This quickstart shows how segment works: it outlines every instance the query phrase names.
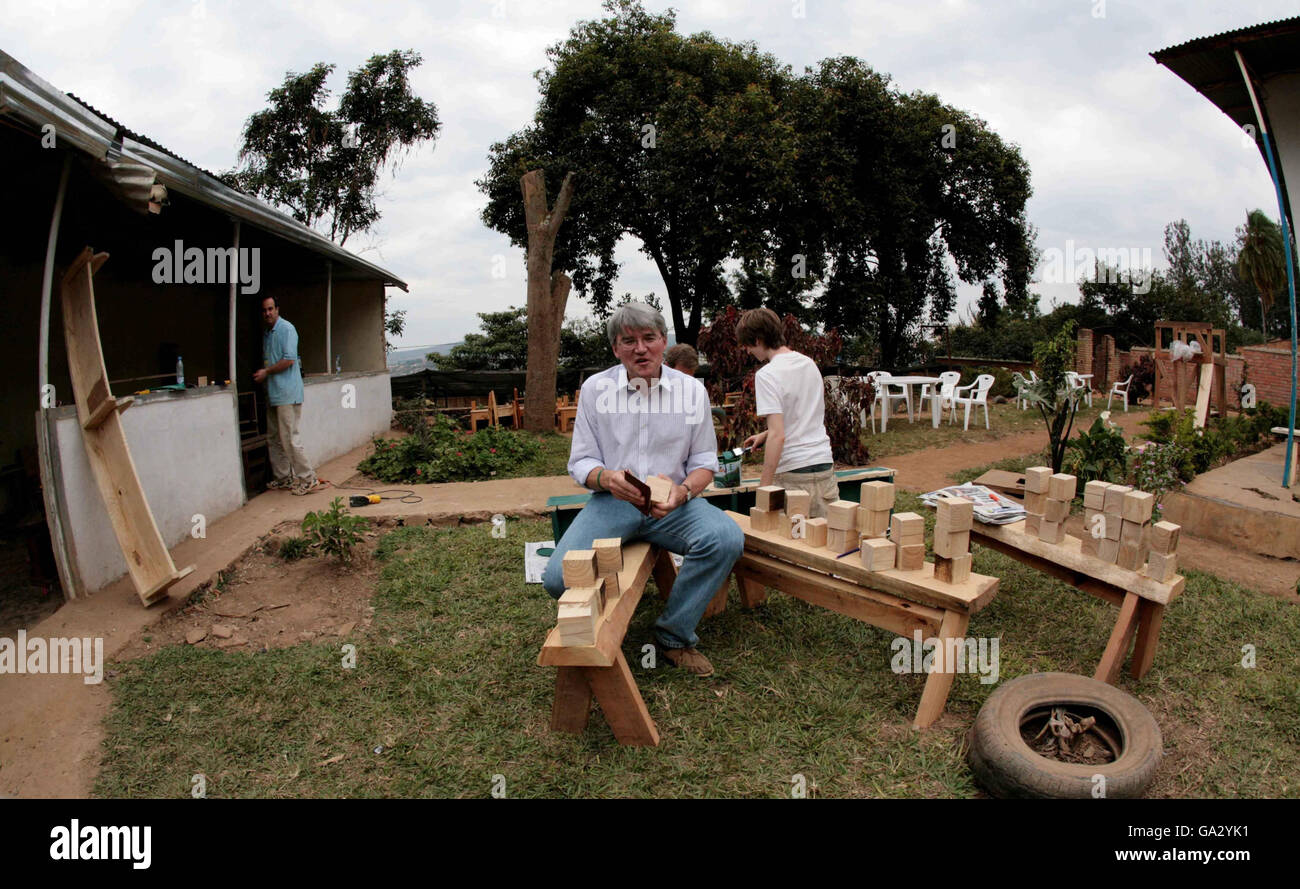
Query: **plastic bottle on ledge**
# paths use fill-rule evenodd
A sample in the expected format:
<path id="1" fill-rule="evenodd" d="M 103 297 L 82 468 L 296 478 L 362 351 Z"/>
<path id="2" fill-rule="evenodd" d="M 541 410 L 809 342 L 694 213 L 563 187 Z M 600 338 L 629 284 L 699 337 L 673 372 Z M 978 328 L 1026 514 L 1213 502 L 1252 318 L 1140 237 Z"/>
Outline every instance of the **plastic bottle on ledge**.
<path id="1" fill-rule="evenodd" d="M 176 364 L 176 382 L 179 387 L 184 388 L 185 382 L 182 357 L 178 355 L 178 358 Z"/>

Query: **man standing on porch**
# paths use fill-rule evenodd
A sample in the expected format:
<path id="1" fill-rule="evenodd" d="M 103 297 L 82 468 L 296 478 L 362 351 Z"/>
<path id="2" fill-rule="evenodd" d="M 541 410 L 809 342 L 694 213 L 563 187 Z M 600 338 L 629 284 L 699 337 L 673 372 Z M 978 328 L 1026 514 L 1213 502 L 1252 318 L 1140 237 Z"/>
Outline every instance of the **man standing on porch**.
<path id="1" fill-rule="evenodd" d="M 268 418 L 268 448 L 274 478 L 267 488 L 274 489 L 290 488 L 295 495 L 304 495 L 321 486 L 303 450 L 299 429 L 304 391 L 298 351 L 298 335 L 293 325 L 279 315 L 278 303 L 273 296 L 266 296 L 262 302 L 262 315 L 267 327 L 263 340 L 264 367 L 254 372 L 254 380 L 258 383 L 266 382 L 270 410 Z"/>
<path id="2" fill-rule="evenodd" d="M 575 482 L 595 492 L 553 550 L 543 578 L 546 591 L 556 599 L 564 593 L 563 558 L 569 550 L 590 548 L 594 539 L 616 537 L 625 542 L 644 540 L 685 558 L 653 633 L 664 659 L 701 677 L 715 672 L 706 657 L 697 650 L 696 624 L 743 551 L 744 537 L 737 523 L 699 496 L 711 483 L 718 467 L 716 440 L 708 407 L 708 395 L 701 382 L 662 364 L 667 341 L 663 314 L 645 303 L 631 302 L 615 311 L 608 321 L 607 334 L 618 364 L 585 380 L 579 398 L 568 469 Z M 626 477 L 629 473 L 643 481 L 653 475 L 666 476 L 673 484 L 666 500 L 649 503 L 649 516 L 640 511 L 641 493 Z"/>

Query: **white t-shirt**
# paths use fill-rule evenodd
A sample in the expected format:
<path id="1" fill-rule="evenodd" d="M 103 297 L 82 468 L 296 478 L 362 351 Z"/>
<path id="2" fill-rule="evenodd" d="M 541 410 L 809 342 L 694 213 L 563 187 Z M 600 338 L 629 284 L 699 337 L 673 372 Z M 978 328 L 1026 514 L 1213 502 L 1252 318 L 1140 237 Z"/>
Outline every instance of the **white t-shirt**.
<path id="1" fill-rule="evenodd" d="M 824 392 L 823 379 L 815 363 L 805 355 L 792 351 L 776 355 L 757 371 L 755 379 L 756 410 L 759 416 L 782 414 L 784 419 L 785 443 L 776 471 L 785 472 L 808 466 L 833 462 L 831 443 L 824 426 Z"/>

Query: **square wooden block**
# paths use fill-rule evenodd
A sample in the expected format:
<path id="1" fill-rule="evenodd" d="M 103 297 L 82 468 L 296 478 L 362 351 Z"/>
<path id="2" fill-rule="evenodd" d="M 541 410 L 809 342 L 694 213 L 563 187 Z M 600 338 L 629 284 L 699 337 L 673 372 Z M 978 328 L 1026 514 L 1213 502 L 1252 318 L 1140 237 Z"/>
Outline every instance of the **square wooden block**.
<path id="1" fill-rule="evenodd" d="M 778 529 L 780 520 L 785 513 L 778 511 L 770 511 L 756 506 L 750 509 L 751 528 L 755 531 L 770 532 Z"/>
<path id="2" fill-rule="evenodd" d="M 860 505 L 852 501 L 838 500 L 828 505 L 828 527 L 836 530 L 857 530 L 857 512 Z"/>
<path id="3" fill-rule="evenodd" d="M 923 517 L 915 513 L 908 512 L 894 514 L 891 519 L 890 532 L 890 538 L 896 545 L 908 545 L 923 544 L 924 538 L 925 522 Z"/>
<path id="4" fill-rule="evenodd" d="M 870 481 L 862 484 L 860 496 L 861 506 L 870 510 L 890 510 L 895 504 L 895 485 L 880 481 Z"/>
<path id="5" fill-rule="evenodd" d="M 897 569 L 903 571 L 921 571 L 925 558 L 925 547 L 923 543 L 897 546 Z"/>
<path id="6" fill-rule="evenodd" d="M 1104 499 L 1106 490 L 1110 485 L 1103 481 L 1095 480 L 1089 482 L 1085 485 L 1084 496 L 1084 507 L 1094 509 L 1099 511 L 1104 508 Z"/>
<path id="7" fill-rule="evenodd" d="M 1177 524 L 1165 521 L 1161 521 L 1152 525 L 1149 544 L 1153 551 L 1163 554 L 1174 554 L 1177 549 L 1181 526 Z"/>
<path id="8" fill-rule="evenodd" d="M 870 537 L 883 537 L 888 533 L 891 513 L 889 509 L 883 509 L 877 510 L 861 508 L 858 511 L 858 529 L 863 536 Z"/>
<path id="9" fill-rule="evenodd" d="M 1057 500 L 1072 501 L 1077 491 L 1077 477 L 1064 473 L 1057 473 L 1050 476 L 1048 494 L 1050 500 Z"/>
<path id="10" fill-rule="evenodd" d="M 1038 466 L 1025 469 L 1025 489 L 1027 493 L 1047 494 L 1049 488 L 1049 480 L 1052 475 L 1051 467 Z"/>
<path id="11" fill-rule="evenodd" d="M 973 503 L 970 499 L 955 497 L 940 497 L 936 502 L 936 521 L 952 532 L 969 531 L 973 523 Z"/>
<path id="12" fill-rule="evenodd" d="M 861 542 L 860 558 L 862 566 L 871 571 L 882 571 L 894 568 L 896 560 L 896 546 L 884 538 L 863 538 Z"/>
<path id="13" fill-rule="evenodd" d="M 1162 583 L 1167 583 L 1173 580 L 1177 572 L 1177 553 L 1164 554 L 1152 551 L 1148 555 L 1148 561 L 1143 573 L 1152 578 Z"/>
<path id="14" fill-rule="evenodd" d="M 1112 484 L 1105 490 L 1103 509 L 1104 513 L 1122 515 L 1122 507 L 1124 498 L 1126 494 L 1134 489 L 1130 486 Z"/>
<path id="15" fill-rule="evenodd" d="M 968 581 L 971 572 L 972 558 L 970 552 L 960 555 L 949 558 L 941 556 L 936 556 L 935 563 L 935 578 L 942 582 L 958 584 Z"/>
<path id="16" fill-rule="evenodd" d="M 1098 556 L 1104 561 L 1111 564 L 1115 564 L 1117 560 L 1120 546 L 1118 539 L 1103 538 L 1098 541 Z"/>
<path id="17" fill-rule="evenodd" d="M 783 510 L 785 503 L 785 488 L 773 485 L 759 487 L 756 491 L 756 507 L 771 512 Z"/>
<path id="18" fill-rule="evenodd" d="M 1042 515 L 1040 514 L 1027 513 L 1025 518 L 1024 527 L 1024 533 L 1031 536 L 1038 536 L 1041 525 Z"/>
<path id="19" fill-rule="evenodd" d="M 602 576 L 622 571 L 622 542 L 620 538 L 605 538 L 592 541 L 592 548 L 596 554 L 598 575 Z"/>
<path id="20" fill-rule="evenodd" d="M 1152 515 L 1154 503 L 1154 495 L 1137 490 L 1133 490 L 1126 493 L 1122 504 L 1121 513 L 1125 520 L 1138 523 L 1143 523 L 1149 521 Z"/>
<path id="21" fill-rule="evenodd" d="M 797 514 L 808 517 L 811 504 L 811 494 L 806 491 L 797 489 L 787 489 L 785 493 L 786 500 L 785 511 L 790 517 Z"/>
<path id="22" fill-rule="evenodd" d="M 562 565 L 563 578 L 566 588 L 572 588 L 595 587 L 598 575 L 596 551 L 592 549 L 571 550 L 563 556 Z"/>
<path id="23" fill-rule="evenodd" d="M 970 546 L 970 530 L 945 533 L 936 530 L 934 541 L 934 553 L 938 556 L 952 558 L 969 552 Z"/>
<path id="24" fill-rule="evenodd" d="M 1067 500 L 1061 500 L 1047 499 L 1043 515 L 1045 521 L 1059 523 L 1063 523 L 1070 516 L 1071 502 Z"/>
<path id="25" fill-rule="evenodd" d="M 1051 522 L 1044 518 L 1041 522 L 1039 528 L 1039 539 L 1047 543 L 1060 545 L 1064 538 L 1064 530 L 1063 525 L 1059 522 Z"/>
<path id="26" fill-rule="evenodd" d="M 844 553 L 857 545 L 857 530 L 829 528 L 827 534 L 827 548 L 837 555 Z"/>
<path id="27" fill-rule="evenodd" d="M 805 521 L 805 543 L 816 548 L 824 548 L 827 543 L 828 526 L 826 517 L 812 518 Z"/>
<path id="28" fill-rule="evenodd" d="M 1024 503 L 1026 512 L 1040 515 L 1044 514 L 1047 501 L 1047 493 L 1026 493 Z"/>

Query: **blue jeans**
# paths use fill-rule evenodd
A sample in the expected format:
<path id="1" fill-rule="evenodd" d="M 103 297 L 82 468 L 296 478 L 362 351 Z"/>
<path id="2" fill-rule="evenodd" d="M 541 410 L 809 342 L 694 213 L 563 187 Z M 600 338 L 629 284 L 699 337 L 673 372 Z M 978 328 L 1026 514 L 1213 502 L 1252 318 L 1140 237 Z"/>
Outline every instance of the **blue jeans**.
<path id="1" fill-rule="evenodd" d="M 605 492 L 596 492 L 557 544 L 542 578 L 545 589 L 555 599 L 564 593 L 562 562 L 567 551 L 589 548 L 594 540 L 602 538 L 619 538 L 625 543 L 642 540 L 683 556 L 684 560 L 665 607 L 655 625 L 655 635 L 660 645 L 667 648 L 694 647 L 698 641 L 695 629 L 707 606 L 743 551 L 744 536 L 738 525 L 722 511 L 702 499 L 693 499 L 661 519 L 644 516 L 632 505 Z"/>

